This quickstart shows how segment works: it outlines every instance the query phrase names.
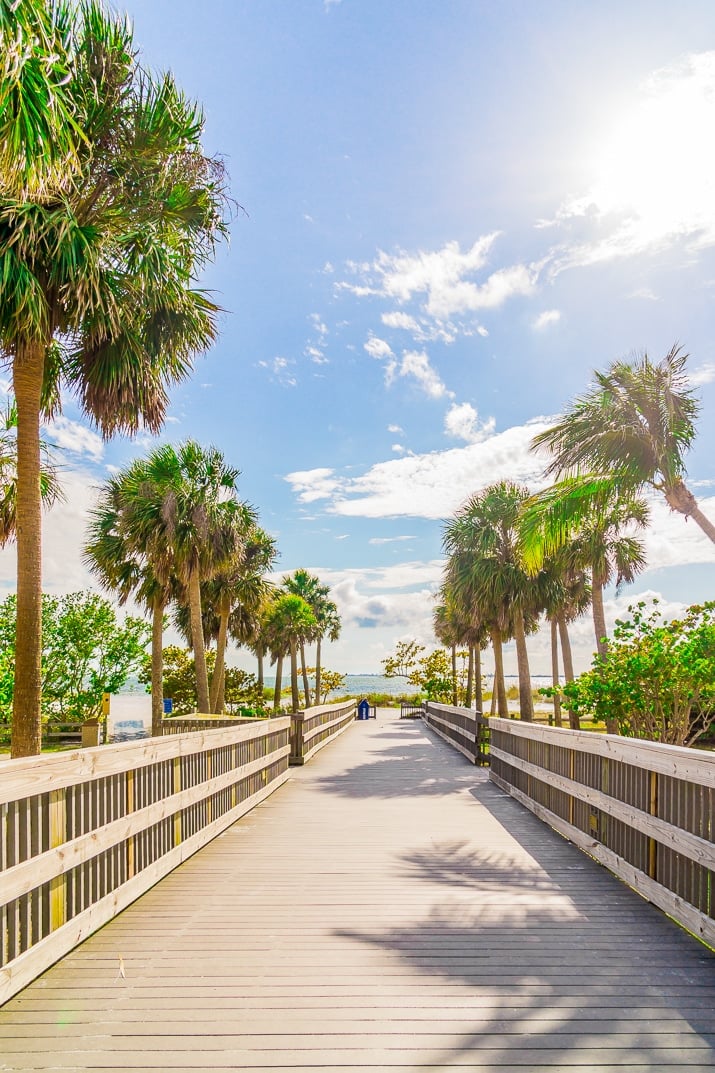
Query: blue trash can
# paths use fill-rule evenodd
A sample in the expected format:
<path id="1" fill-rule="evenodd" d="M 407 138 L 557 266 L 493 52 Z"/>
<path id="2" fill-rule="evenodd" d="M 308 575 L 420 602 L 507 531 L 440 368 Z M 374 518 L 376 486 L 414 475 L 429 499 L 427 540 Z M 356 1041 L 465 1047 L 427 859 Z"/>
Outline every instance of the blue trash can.
<path id="1" fill-rule="evenodd" d="M 357 709 L 357 720 L 368 720 L 370 715 L 370 706 L 367 699 L 364 699 L 359 702 Z"/>

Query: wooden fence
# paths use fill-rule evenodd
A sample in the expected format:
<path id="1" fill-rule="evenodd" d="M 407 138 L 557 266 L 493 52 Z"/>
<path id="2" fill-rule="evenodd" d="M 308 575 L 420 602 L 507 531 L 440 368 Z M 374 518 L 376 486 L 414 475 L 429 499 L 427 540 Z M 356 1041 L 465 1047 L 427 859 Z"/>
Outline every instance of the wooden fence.
<path id="1" fill-rule="evenodd" d="M 181 734 L 212 729 L 225 729 L 248 724 L 256 725 L 257 719 L 249 717 L 225 717 L 205 715 L 193 715 L 189 716 L 173 716 L 163 719 L 161 729 L 162 735 Z"/>
<path id="2" fill-rule="evenodd" d="M 474 763 L 481 765 L 489 763 L 489 721 L 480 714 L 470 709 L 441 704 L 429 701 L 424 704 L 424 720 L 435 732 Z"/>
<path id="3" fill-rule="evenodd" d="M 696 935 L 715 946 L 715 753 L 614 736 L 574 731 L 500 719 L 491 719 L 491 779 L 515 798 Z"/>
<path id="4" fill-rule="evenodd" d="M 309 708 L 291 715 L 291 745 L 290 764 L 295 765 L 302 765 L 332 738 L 346 730 L 354 722 L 356 713 L 356 701 L 352 700 L 342 704 L 322 705 Z"/>
<path id="5" fill-rule="evenodd" d="M 290 720 L 285 717 L 244 725 L 4 762 L 0 763 L 0 1005 L 269 794 L 288 777 Z"/>

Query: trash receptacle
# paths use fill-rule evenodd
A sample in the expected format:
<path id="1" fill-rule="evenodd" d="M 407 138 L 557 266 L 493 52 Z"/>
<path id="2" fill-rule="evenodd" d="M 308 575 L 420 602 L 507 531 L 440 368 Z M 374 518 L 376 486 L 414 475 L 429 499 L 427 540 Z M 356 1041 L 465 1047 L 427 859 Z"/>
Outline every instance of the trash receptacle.
<path id="1" fill-rule="evenodd" d="M 367 699 L 362 699 L 357 706 L 357 720 L 368 720 L 370 713 L 370 706 Z"/>
<path id="2" fill-rule="evenodd" d="M 82 748 L 99 746 L 100 722 L 98 719 L 86 720 L 82 725 Z"/>

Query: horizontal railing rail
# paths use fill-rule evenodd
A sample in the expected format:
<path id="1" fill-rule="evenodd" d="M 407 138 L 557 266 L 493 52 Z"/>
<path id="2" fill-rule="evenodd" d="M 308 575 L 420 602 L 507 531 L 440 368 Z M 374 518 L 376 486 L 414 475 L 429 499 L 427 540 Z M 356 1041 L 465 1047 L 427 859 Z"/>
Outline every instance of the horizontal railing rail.
<path id="1" fill-rule="evenodd" d="M 258 723 L 143 740 L 0 763 L 0 1005 L 269 794 L 288 777 L 290 719 L 283 717 Z"/>
<path id="2" fill-rule="evenodd" d="M 424 708 L 422 703 L 406 702 L 401 702 L 400 707 L 400 718 L 421 718 L 424 714 Z"/>
<path id="3" fill-rule="evenodd" d="M 491 780 L 692 932 L 715 946 L 715 753 L 622 737 L 540 726 L 511 720 L 491 719 Z"/>
<path id="4" fill-rule="evenodd" d="M 291 748 L 290 763 L 294 765 L 303 764 L 333 738 L 349 728 L 355 720 L 356 710 L 356 700 L 351 700 L 345 703 L 316 706 L 291 714 Z"/>
<path id="5" fill-rule="evenodd" d="M 238 716 L 234 717 L 205 716 L 200 714 L 188 716 L 173 716 L 162 720 L 161 728 L 162 736 L 214 729 L 225 729 L 248 724 L 254 725 L 259 721 L 255 718 Z"/>
<path id="6" fill-rule="evenodd" d="M 424 721 L 442 738 L 476 764 L 484 765 L 489 763 L 489 746 L 490 738 L 489 721 L 478 712 L 467 708 L 453 706 L 427 701 L 424 706 Z"/>

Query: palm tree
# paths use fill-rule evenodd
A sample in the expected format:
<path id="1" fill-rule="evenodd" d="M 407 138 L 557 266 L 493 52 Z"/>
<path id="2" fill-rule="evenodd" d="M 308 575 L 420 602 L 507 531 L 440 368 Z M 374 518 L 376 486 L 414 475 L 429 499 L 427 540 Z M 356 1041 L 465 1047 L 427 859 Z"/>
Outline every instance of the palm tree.
<path id="1" fill-rule="evenodd" d="M 315 702 L 320 704 L 321 690 L 321 672 L 322 646 L 323 640 L 336 641 L 340 634 L 341 622 L 337 606 L 328 596 L 327 586 L 325 593 L 321 594 L 317 604 L 312 609 L 316 617 L 316 630 L 315 634 L 316 646 L 315 693 Z"/>
<path id="2" fill-rule="evenodd" d="M 274 563 L 277 553 L 275 540 L 256 524 L 254 512 L 243 503 L 243 516 L 238 518 L 237 549 L 227 565 L 206 582 L 201 595 L 218 614 L 218 620 L 216 660 L 212 677 L 210 693 L 210 710 L 215 713 L 223 711 L 223 695 L 225 675 L 225 655 L 231 619 L 237 609 L 247 615 L 255 612 L 265 590 L 264 574 Z"/>
<path id="3" fill-rule="evenodd" d="M 300 596 L 289 593 L 284 593 L 277 596 L 268 610 L 266 622 L 266 629 L 270 639 L 270 646 L 275 658 L 282 661 L 283 656 L 289 651 L 291 662 L 291 682 L 292 710 L 296 713 L 301 705 L 298 684 L 298 661 L 297 656 L 300 643 L 314 631 L 316 626 L 316 619 L 308 603 Z M 279 702 L 280 664 L 276 674 L 276 695 Z"/>
<path id="4" fill-rule="evenodd" d="M 575 400 L 558 423 L 532 440 L 533 448 L 546 447 L 553 457 L 546 472 L 559 478 L 566 476 L 584 478 L 571 486 L 576 511 L 581 510 L 584 497 L 593 499 L 595 503 L 609 502 L 614 492 L 629 489 L 635 494 L 648 485 L 661 492 L 672 509 L 693 519 L 714 543 L 715 526 L 700 510 L 694 496 L 686 486 L 684 455 L 696 437 L 695 421 L 701 406 L 689 385 L 686 369 L 687 356 L 677 344 L 660 362 L 653 364 L 645 353 L 638 361 L 613 363 L 604 373 L 595 372 L 596 385 L 591 391 Z"/>
<path id="5" fill-rule="evenodd" d="M 139 66 L 128 20 L 109 13 L 98 0 L 75 5 L 27 1 L 2 5 L 1 31 L 23 45 L 2 63 L 24 56 L 0 96 L 10 106 L 0 113 L 3 194 L 0 198 L 0 352 L 11 368 L 18 413 L 17 548 L 17 643 L 12 752 L 15 757 L 37 753 L 40 746 L 41 563 L 40 420 L 59 406 L 59 381 L 75 393 L 84 412 L 107 434 L 161 428 L 168 401 L 167 387 L 189 375 L 194 352 L 206 349 L 214 339 L 216 307 L 193 283 L 223 231 L 223 173 L 219 164 L 204 157 L 200 142 L 204 118 L 197 107 L 180 93 L 170 75 L 153 76 Z M 39 146 L 39 164 L 28 159 Z"/>
<path id="6" fill-rule="evenodd" d="M 311 608 L 316 620 L 316 626 L 312 635 L 305 638 L 300 644 L 301 664 L 306 708 L 311 704 L 311 698 L 305 656 L 305 642 L 313 640 L 316 644 L 315 697 L 318 704 L 321 693 L 321 649 L 323 637 L 327 637 L 331 640 L 337 640 L 340 632 L 340 620 L 336 604 L 329 599 L 330 588 L 321 582 L 318 576 L 311 573 L 303 568 L 299 568 L 283 580 L 283 586 L 290 593 L 301 596 Z"/>
<path id="7" fill-rule="evenodd" d="M 452 703 L 455 707 L 459 704 L 457 665 L 457 648 L 462 638 L 462 624 L 455 607 L 454 601 L 450 601 L 448 593 L 443 587 L 440 593 L 440 601 L 433 610 L 433 629 L 438 642 L 451 650 Z"/>
<path id="8" fill-rule="evenodd" d="M 0 548 L 16 536 L 17 475 L 18 465 L 16 432 L 17 426 L 17 408 L 13 400 L 7 403 L 4 413 L 0 417 Z M 44 440 L 40 445 L 42 462 L 40 477 L 40 490 L 43 508 L 51 508 L 63 496 L 50 446 Z"/>
<path id="9" fill-rule="evenodd" d="M 591 601 L 598 654 L 604 655 L 607 649 L 607 633 L 603 601 L 603 588 L 615 581 L 616 586 L 633 581 L 646 565 L 644 545 L 629 530 L 642 529 L 647 525 L 649 514 L 646 502 L 629 492 L 613 495 L 608 506 L 605 499 L 597 505 L 587 498 L 581 500 L 581 513 L 573 511 L 572 481 L 565 480 L 532 497 L 524 507 L 521 522 L 522 554 L 527 567 L 534 571 L 541 569 L 547 556 L 564 551 L 571 573 L 587 567 L 591 575 Z"/>
<path id="10" fill-rule="evenodd" d="M 254 521 L 251 509 L 238 500 L 236 482 L 240 471 L 228 464 L 216 447 L 205 448 L 189 439 L 176 448 L 169 444 L 154 451 L 159 488 L 167 498 L 161 516 L 155 518 L 156 538 L 172 550 L 174 573 L 184 592 L 190 615 L 191 636 L 197 677 L 197 703 L 199 712 L 210 712 L 210 701 L 202 613 L 201 582 L 213 577 L 236 555 L 247 526 Z"/>
<path id="11" fill-rule="evenodd" d="M 504 480 L 488 487 L 481 493 L 470 498 L 444 530 L 443 543 L 449 557 L 446 576 L 448 586 L 466 606 L 474 606 L 481 621 L 489 624 L 495 659 L 495 685 L 500 718 L 509 717 L 504 685 L 502 649 L 503 642 L 513 631 L 517 652 L 521 719 L 528 721 L 533 719 L 533 704 L 525 631 L 532 628 L 538 605 L 538 581 L 526 573 L 519 549 L 519 530 L 520 512 L 529 495 L 528 489 Z"/>
<path id="12" fill-rule="evenodd" d="M 155 523 L 167 506 L 166 489 L 158 482 L 153 453 L 148 459 L 137 460 L 105 483 L 96 506 L 91 513 L 84 553 L 84 560 L 103 586 L 116 593 L 122 605 L 132 597 L 146 606 L 152 617 L 152 668 L 151 672 L 152 734 L 160 735 L 163 716 L 163 633 L 165 608 L 175 593 L 175 582 L 173 574 L 173 549 L 164 542 Z"/>
<path id="13" fill-rule="evenodd" d="M 318 597 L 318 591 L 321 587 L 319 578 L 302 567 L 283 579 L 283 588 L 289 593 L 299 596 L 312 608 Z M 300 654 L 300 665 L 305 703 L 306 708 L 310 706 L 311 699 L 305 654 L 305 644 L 306 638 L 302 638 L 299 646 Z"/>

